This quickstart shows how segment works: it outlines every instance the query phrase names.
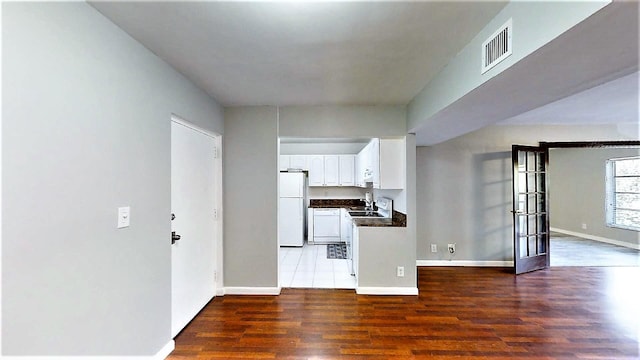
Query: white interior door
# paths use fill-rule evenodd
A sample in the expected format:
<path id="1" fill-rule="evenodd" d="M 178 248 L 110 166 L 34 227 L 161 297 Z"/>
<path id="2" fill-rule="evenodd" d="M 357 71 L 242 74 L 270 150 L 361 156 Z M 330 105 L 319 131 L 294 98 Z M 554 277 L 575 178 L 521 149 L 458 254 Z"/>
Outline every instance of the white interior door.
<path id="1" fill-rule="evenodd" d="M 216 247 L 216 221 L 214 215 L 216 203 L 216 171 L 214 153 L 217 139 L 172 120 L 171 127 L 171 201 L 172 213 L 176 216 L 172 222 L 172 230 L 181 237 L 172 245 L 172 337 L 176 336 L 215 295 Z"/>

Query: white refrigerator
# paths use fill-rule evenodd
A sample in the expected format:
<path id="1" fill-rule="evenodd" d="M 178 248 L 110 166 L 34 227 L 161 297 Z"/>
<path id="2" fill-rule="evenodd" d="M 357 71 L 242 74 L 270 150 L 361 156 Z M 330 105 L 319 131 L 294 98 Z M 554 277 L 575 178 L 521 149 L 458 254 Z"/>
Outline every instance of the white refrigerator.
<path id="1" fill-rule="evenodd" d="M 303 246 L 304 240 L 304 232 L 306 211 L 305 210 L 306 184 L 306 178 L 304 173 L 300 172 L 281 172 L 279 190 L 280 190 L 278 222 L 279 220 L 278 232 L 280 246 Z"/>

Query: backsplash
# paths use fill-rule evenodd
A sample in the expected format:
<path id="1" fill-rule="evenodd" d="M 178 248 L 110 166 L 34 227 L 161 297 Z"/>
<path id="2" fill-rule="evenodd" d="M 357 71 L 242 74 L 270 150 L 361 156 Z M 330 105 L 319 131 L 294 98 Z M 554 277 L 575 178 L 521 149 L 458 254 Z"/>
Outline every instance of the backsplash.
<path id="1" fill-rule="evenodd" d="M 309 199 L 363 199 L 367 190 L 371 191 L 371 189 L 360 188 L 354 187 L 309 187 L 308 191 L 308 195 Z"/>

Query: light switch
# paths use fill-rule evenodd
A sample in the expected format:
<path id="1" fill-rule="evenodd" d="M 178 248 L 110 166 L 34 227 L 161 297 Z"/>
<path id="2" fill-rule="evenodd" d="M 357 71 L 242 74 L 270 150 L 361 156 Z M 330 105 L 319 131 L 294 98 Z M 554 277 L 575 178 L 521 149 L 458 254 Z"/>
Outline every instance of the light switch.
<path id="1" fill-rule="evenodd" d="M 119 207 L 118 210 L 118 221 L 117 228 L 121 228 L 128 227 L 130 224 L 130 207 L 126 206 L 128 207 Z"/>

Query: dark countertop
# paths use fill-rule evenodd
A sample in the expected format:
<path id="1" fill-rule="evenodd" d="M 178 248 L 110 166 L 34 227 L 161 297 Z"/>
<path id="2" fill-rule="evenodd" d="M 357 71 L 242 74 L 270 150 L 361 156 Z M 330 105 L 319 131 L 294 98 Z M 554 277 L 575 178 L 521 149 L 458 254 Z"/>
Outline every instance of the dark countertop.
<path id="1" fill-rule="evenodd" d="M 394 210 L 392 219 L 368 218 L 352 218 L 355 226 L 368 227 L 406 227 L 406 215 Z"/>
<path id="2" fill-rule="evenodd" d="M 368 227 L 406 227 L 406 215 L 394 210 L 392 219 L 370 218 L 352 218 L 355 226 Z M 309 208 L 345 208 L 349 210 L 364 210 L 365 203 L 357 199 L 311 199 L 310 202 Z"/>
<path id="3" fill-rule="evenodd" d="M 365 205 L 365 202 L 358 199 L 310 199 L 310 203 L 309 207 L 312 208 L 354 208 L 354 210 L 364 209 Z"/>

